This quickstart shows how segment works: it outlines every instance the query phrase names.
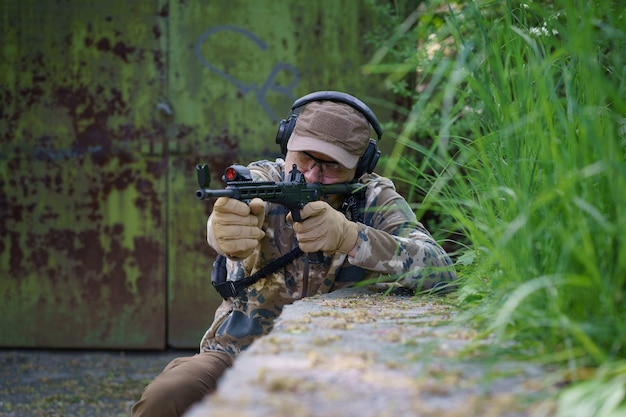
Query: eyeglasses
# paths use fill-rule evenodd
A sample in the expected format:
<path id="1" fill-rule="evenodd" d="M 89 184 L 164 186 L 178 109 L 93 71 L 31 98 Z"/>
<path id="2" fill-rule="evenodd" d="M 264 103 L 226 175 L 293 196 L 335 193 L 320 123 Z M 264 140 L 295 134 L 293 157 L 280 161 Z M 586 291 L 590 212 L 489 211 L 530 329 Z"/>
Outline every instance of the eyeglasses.
<path id="1" fill-rule="evenodd" d="M 350 171 L 349 169 L 334 161 L 323 160 L 315 157 L 307 152 L 303 151 L 295 151 L 295 161 L 298 166 L 303 169 L 310 170 L 316 165 L 318 165 L 320 169 L 320 173 L 325 176 L 330 178 L 341 177 Z"/>

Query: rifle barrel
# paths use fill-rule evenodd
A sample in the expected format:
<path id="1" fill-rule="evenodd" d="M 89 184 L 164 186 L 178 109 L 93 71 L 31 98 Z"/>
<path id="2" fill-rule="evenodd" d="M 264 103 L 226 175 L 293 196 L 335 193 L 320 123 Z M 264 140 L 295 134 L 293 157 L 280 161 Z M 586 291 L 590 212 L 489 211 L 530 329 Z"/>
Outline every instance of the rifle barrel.
<path id="1" fill-rule="evenodd" d="M 196 190 L 196 198 L 200 200 L 213 198 L 218 197 L 233 197 L 235 194 L 233 190 L 227 189 L 217 189 L 215 190 L 211 189 L 204 188 Z"/>

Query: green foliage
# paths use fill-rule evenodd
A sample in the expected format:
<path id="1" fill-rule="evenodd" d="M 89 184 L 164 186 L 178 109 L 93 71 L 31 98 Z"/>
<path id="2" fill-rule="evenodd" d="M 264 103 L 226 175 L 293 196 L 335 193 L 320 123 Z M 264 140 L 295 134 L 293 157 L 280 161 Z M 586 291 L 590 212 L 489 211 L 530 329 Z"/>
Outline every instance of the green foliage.
<path id="1" fill-rule="evenodd" d="M 555 417 L 620 417 L 626 415 L 626 362 L 612 363 L 608 366 L 601 367 L 595 376 L 589 380 L 569 387 L 560 394 L 558 401 L 558 412 Z"/>
<path id="2" fill-rule="evenodd" d="M 396 147 L 383 173 L 411 184 L 413 195 L 424 195 L 425 201 L 417 209 L 435 211 L 448 220 L 447 229 L 464 235 L 464 246 L 456 260 L 462 279 L 458 294 L 461 305 L 486 332 L 514 342 L 520 351 L 547 362 L 562 363 L 569 367 L 596 366 L 626 357 L 626 239 L 626 99 L 626 32 L 623 6 L 613 0 L 590 1 L 454 2 L 433 1 L 423 4 L 400 25 L 367 67 L 369 73 L 386 73 L 387 83 L 412 100 L 397 134 Z M 419 47 L 408 55 L 401 42 Z M 397 44 L 397 54 L 387 55 Z"/>
<path id="3" fill-rule="evenodd" d="M 475 52 L 462 63 L 468 71 L 467 84 L 479 102 L 473 137 L 455 163 L 466 175 L 448 184 L 447 201 L 471 190 L 471 196 L 457 205 L 456 215 L 474 220 L 466 228 L 468 234 L 486 250 L 481 272 L 503 272 L 490 275 L 497 318 L 489 326 L 503 335 L 510 329 L 517 340 L 538 344 L 536 350 L 549 352 L 562 349 L 573 353 L 569 359 L 598 364 L 609 357 L 626 357 L 623 290 L 626 283 L 626 248 L 621 238 L 626 228 L 625 196 L 626 168 L 624 161 L 624 63 L 617 63 L 613 51 L 623 50 L 626 37 L 611 16 L 598 15 L 611 7 L 595 8 L 588 4 L 565 4 L 559 9 L 512 6 L 502 14 L 472 7 L 466 12 L 478 22 L 479 36 L 474 36 Z M 506 309 L 519 293 L 526 294 L 512 309 Z M 469 39 L 457 35 L 458 44 L 465 48 Z M 538 31 L 535 25 L 543 12 L 545 18 Z M 608 71 L 607 63 L 621 69 L 617 72 Z M 464 22 L 450 21 L 461 30 Z M 611 28 L 603 31 L 598 22 Z M 588 13 L 579 13 L 584 5 Z"/>

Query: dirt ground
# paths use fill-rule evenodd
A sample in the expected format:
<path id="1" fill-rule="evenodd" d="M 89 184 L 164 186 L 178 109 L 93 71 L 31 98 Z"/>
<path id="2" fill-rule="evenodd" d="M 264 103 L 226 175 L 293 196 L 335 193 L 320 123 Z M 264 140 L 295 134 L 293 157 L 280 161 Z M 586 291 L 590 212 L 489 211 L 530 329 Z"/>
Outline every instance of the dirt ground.
<path id="1" fill-rule="evenodd" d="M 118 351 L 35 350 L 0 350 L 0 416 L 5 417 L 113 417 L 130 415 L 130 407 L 140 396 L 145 386 L 175 357 L 194 355 L 194 351 L 166 351 L 162 352 Z"/>

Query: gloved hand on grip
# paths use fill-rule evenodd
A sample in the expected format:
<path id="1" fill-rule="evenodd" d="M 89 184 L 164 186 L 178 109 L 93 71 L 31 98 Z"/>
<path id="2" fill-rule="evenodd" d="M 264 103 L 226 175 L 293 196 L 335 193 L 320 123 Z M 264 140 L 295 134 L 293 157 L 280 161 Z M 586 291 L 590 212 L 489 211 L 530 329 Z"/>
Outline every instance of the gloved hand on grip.
<path id="1" fill-rule="evenodd" d="M 217 250 L 232 259 L 240 260 L 245 258 L 251 254 L 265 234 L 262 228 L 265 216 L 265 203 L 259 198 L 252 199 L 249 204 L 227 197 L 220 197 L 215 202 L 212 213 L 207 224 L 207 241 Z"/>
<path id="2" fill-rule="evenodd" d="M 356 223 L 349 220 L 340 212 L 336 210 L 327 203 L 323 201 L 317 201 L 306 204 L 300 213 L 302 220 L 301 222 L 294 222 L 290 212 L 287 216 L 287 220 L 293 222 L 293 226 L 300 247 L 304 252 L 311 253 L 320 251 L 333 253 L 337 252 L 342 253 L 349 253 L 356 244 L 358 235 L 358 227 Z"/>

